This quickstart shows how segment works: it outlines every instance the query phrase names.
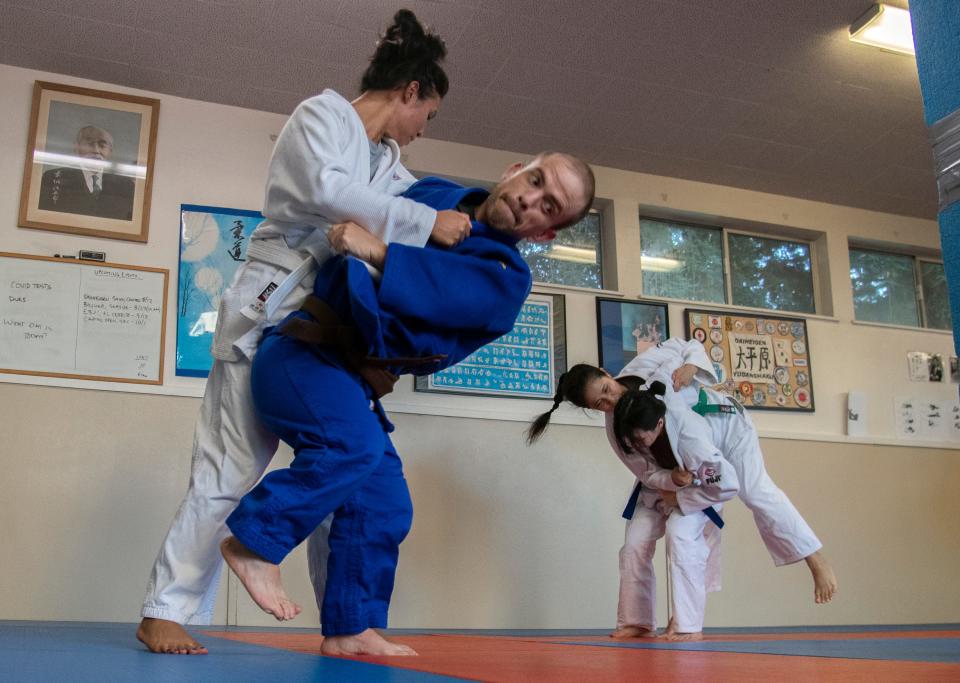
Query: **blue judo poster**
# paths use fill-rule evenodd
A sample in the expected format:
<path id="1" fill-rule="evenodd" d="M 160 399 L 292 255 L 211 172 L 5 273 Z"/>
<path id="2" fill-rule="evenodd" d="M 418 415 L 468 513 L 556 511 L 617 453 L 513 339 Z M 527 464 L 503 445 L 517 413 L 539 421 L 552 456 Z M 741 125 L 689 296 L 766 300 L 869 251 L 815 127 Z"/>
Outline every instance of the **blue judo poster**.
<path id="1" fill-rule="evenodd" d="M 459 363 L 427 378 L 426 390 L 534 398 L 552 398 L 555 361 L 555 344 L 553 324 L 553 298 L 537 299 L 533 294 L 525 303 L 512 330 L 495 341 L 482 347 Z"/>
<path id="2" fill-rule="evenodd" d="M 180 213 L 180 246 L 177 311 L 176 376 L 207 377 L 212 366 L 211 348 L 221 294 L 231 281 L 236 271 L 246 259 L 246 250 L 251 232 L 265 219 L 259 212 L 254 211 L 183 204 Z"/>

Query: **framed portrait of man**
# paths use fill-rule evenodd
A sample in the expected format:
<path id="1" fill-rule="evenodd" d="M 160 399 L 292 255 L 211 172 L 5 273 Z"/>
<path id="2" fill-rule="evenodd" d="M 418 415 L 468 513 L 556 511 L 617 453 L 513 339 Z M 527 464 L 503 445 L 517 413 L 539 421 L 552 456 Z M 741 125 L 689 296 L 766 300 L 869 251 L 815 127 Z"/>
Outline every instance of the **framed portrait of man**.
<path id="1" fill-rule="evenodd" d="M 23 180 L 18 224 L 22 227 L 141 242 L 147 241 L 159 108 L 159 100 L 149 98 L 38 81 L 35 85 Z"/>

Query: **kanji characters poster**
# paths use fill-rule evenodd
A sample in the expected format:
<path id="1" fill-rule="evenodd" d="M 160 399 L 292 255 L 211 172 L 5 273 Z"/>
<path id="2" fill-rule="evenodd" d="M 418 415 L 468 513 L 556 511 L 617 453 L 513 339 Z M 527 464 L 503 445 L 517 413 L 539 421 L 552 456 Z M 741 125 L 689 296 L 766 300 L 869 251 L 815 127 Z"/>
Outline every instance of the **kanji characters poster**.
<path id="1" fill-rule="evenodd" d="M 802 319 L 721 311 L 685 309 L 685 324 L 687 337 L 701 342 L 712 361 L 719 383 L 717 388 L 731 394 L 747 406 L 756 409 L 814 412 L 812 371 L 806 321 Z"/>

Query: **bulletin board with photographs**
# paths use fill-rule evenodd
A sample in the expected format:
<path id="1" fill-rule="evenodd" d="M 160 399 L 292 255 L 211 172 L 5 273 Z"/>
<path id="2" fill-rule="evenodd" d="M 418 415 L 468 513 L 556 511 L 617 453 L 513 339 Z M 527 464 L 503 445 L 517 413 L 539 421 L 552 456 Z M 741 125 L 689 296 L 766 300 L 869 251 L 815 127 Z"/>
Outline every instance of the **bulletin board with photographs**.
<path id="1" fill-rule="evenodd" d="M 553 398 L 559 376 L 566 371 L 565 298 L 561 294 L 532 293 L 528 297 L 516 319 L 513 329 L 498 339 L 482 347 L 457 364 L 431 375 L 415 378 L 415 391 L 525 398 Z"/>
<path id="2" fill-rule="evenodd" d="M 731 394 L 750 409 L 815 412 L 810 351 L 805 320 L 768 315 L 757 315 L 733 312 L 686 309 L 684 314 L 687 339 L 700 340 L 711 360 L 720 385 L 716 388 Z"/>

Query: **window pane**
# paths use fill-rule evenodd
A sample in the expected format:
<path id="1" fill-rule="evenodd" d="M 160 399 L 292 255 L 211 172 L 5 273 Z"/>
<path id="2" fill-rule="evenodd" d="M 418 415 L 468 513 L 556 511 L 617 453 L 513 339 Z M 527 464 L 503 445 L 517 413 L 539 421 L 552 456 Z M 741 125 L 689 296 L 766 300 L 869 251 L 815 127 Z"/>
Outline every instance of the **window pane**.
<path id="1" fill-rule="evenodd" d="M 919 326 L 918 308 L 915 290 L 914 259 L 910 256 L 855 249 L 850 249 L 851 273 L 856 320 L 860 320 L 912 326 Z"/>
<path id="2" fill-rule="evenodd" d="M 935 263 L 919 261 L 926 320 L 926 327 L 941 329 L 952 329 L 951 316 L 944 267 L 942 263 Z"/>
<path id="3" fill-rule="evenodd" d="M 641 219 L 641 235 L 643 291 L 644 295 L 659 296 L 697 301 L 726 303 L 723 264 L 722 233 L 720 229 L 707 228 L 654 220 Z"/>
<path id="4" fill-rule="evenodd" d="M 523 241 L 517 246 L 530 268 L 535 282 L 602 289 L 601 224 L 600 213 L 590 213 L 579 222 L 559 232 L 556 238 L 549 242 L 538 243 Z"/>
<path id="5" fill-rule="evenodd" d="M 815 313 L 810 251 L 808 244 L 737 234 L 728 234 L 728 243 L 730 252 L 731 290 L 732 303 L 736 305 L 806 313 Z"/>

